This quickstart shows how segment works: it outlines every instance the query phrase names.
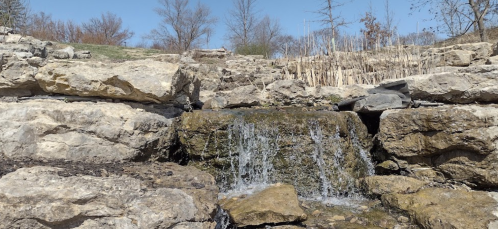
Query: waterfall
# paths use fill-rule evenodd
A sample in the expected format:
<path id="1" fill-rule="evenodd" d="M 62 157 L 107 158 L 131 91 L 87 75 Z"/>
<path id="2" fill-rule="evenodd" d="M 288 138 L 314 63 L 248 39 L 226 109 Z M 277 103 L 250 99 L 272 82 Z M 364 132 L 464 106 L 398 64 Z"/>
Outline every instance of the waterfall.
<path id="1" fill-rule="evenodd" d="M 231 190 L 241 191 L 253 186 L 266 186 L 272 183 L 272 178 L 273 166 L 272 162 L 279 149 L 278 143 L 279 139 L 278 128 L 264 127 L 255 128 L 255 124 L 251 123 L 247 123 L 242 119 L 236 119 L 233 125 L 229 127 L 228 133 L 229 145 L 229 153 L 231 168 L 231 173 L 233 177 L 233 182 L 230 186 Z"/>
<path id="2" fill-rule="evenodd" d="M 356 179 L 362 176 L 373 174 L 374 167 L 356 132 L 355 124 L 348 121 L 348 131 L 341 137 L 340 126 L 321 121 L 310 119 L 301 125 L 305 129 L 294 129 L 291 122 L 288 126 L 279 126 L 286 129 L 281 134 L 277 126 L 264 120 L 254 123 L 249 123 L 239 116 L 227 130 L 228 139 L 226 148 L 229 161 L 229 167 L 224 174 L 223 183 L 220 188 L 225 195 L 247 194 L 264 188 L 271 184 L 279 182 L 294 184 L 298 193 L 302 198 L 326 201 L 335 198 L 351 198 L 362 197 L 356 187 Z"/>

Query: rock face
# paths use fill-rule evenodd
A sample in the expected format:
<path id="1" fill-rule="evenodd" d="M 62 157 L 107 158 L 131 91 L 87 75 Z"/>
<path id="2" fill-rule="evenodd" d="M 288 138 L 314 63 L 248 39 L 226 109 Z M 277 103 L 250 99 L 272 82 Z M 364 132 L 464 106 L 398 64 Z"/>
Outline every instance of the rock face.
<path id="1" fill-rule="evenodd" d="M 49 167 L 41 167 L 23 168 L 3 176 L 0 180 L 0 228 L 138 228 L 214 228 L 215 224 L 210 219 L 216 208 L 216 197 L 217 190 L 212 177 L 206 174 L 204 175 L 194 168 L 185 169 L 177 165 L 168 164 L 163 166 L 165 172 L 155 179 L 155 185 L 151 185 L 136 178 L 112 175 L 108 177 L 76 176 L 67 173 L 65 169 Z M 151 167 L 136 167 L 132 166 L 124 170 L 151 170 Z M 195 185 L 188 183 L 188 179 L 195 181 Z M 174 180 L 183 179 L 181 183 Z"/>
<path id="2" fill-rule="evenodd" d="M 235 224 L 239 227 L 264 225 L 265 224 L 291 223 L 305 220 L 307 216 L 304 211 L 300 208 L 296 191 L 292 185 L 282 185 L 276 184 L 262 191 L 244 198 L 233 198 L 221 201 L 221 206 L 228 211 Z"/>
<path id="3" fill-rule="evenodd" d="M 34 100 L 17 103 L 0 103 L 0 146 L 0 154 L 8 158 L 57 159 L 63 159 L 71 161 L 114 161 L 146 159 L 152 157 L 168 157 L 171 145 L 170 141 L 173 130 L 172 126 L 174 113 L 170 113 L 168 119 L 168 111 L 162 111 L 165 116 L 147 112 L 139 104 L 134 108 L 129 105 L 103 102 L 95 103 L 90 102 L 72 103 L 50 100 Z"/>
<path id="4" fill-rule="evenodd" d="M 355 113 L 349 112 L 303 111 L 299 109 L 290 110 L 261 109 L 263 110 L 252 110 L 196 111 L 182 115 L 178 134 L 184 150 L 190 158 L 190 164 L 209 172 L 215 176 L 223 191 L 234 189 L 242 189 L 253 184 L 266 184 L 280 182 L 294 185 L 301 196 L 313 196 L 346 195 L 354 193 L 355 179 L 371 174 L 374 166 L 370 162 L 368 152 L 371 146 L 366 127 Z"/>
<path id="5" fill-rule="evenodd" d="M 393 157 L 399 159 L 408 165 L 431 168 L 442 173 L 449 179 L 463 183 L 479 189 L 494 188 L 498 187 L 498 152 L 497 148 L 498 124 L 498 106 L 494 105 L 479 106 L 474 104 L 467 106 L 446 106 L 434 108 L 426 108 L 386 111 L 381 115 L 380 130 L 378 136 L 382 149 L 387 153 L 387 157 Z M 403 165 L 398 162 L 400 166 L 410 170 L 410 166 Z"/>
<path id="6" fill-rule="evenodd" d="M 455 190 L 436 188 L 428 188 L 412 194 L 389 194 L 382 196 L 382 202 L 386 205 L 407 212 L 423 229 L 442 229 L 446 228 L 467 229 L 496 228 L 498 220 L 496 213 L 498 205 L 496 199 L 486 192 L 481 192 L 461 190 Z"/>
<path id="7" fill-rule="evenodd" d="M 69 95 L 88 96 L 96 96 L 106 98 L 112 98 L 129 100 L 143 102 L 148 102 L 178 104 L 189 104 L 197 101 L 199 96 L 200 81 L 193 75 L 183 73 L 178 64 L 173 64 L 150 60 L 140 60 L 138 61 L 130 61 L 123 63 L 110 64 L 79 62 L 62 62 L 56 61 L 40 68 L 36 78 L 41 88 L 47 92 Z"/>

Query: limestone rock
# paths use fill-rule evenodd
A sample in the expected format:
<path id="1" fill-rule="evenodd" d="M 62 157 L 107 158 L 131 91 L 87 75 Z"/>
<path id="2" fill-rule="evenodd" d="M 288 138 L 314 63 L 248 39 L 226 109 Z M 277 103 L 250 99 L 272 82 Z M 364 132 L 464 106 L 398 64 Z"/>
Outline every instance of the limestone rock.
<path id="1" fill-rule="evenodd" d="M 439 48 L 429 48 L 426 52 L 422 54 L 426 62 L 427 62 L 438 67 L 445 66 L 469 66 L 473 62 L 479 60 L 485 60 L 493 54 L 492 45 L 491 43 L 483 42 L 478 43 L 461 44 Z"/>
<path id="2" fill-rule="evenodd" d="M 197 101 L 199 96 L 200 82 L 196 76 L 192 74 L 186 74 L 180 68 L 178 64 L 173 64 L 150 60 L 139 60 L 137 61 L 129 61 L 122 63 L 110 63 L 106 64 L 100 63 L 78 62 L 62 62 L 56 61 L 40 68 L 38 73 L 35 77 L 40 85 L 46 92 L 63 94 L 67 95 L 90 96 L 131 100 L 133 101 L 178 104 L 189 104 Z"/>
<path id="3" fill-rule="evenodd" d="M 231 91 L 227 91 L 219 92 L 210 100 L 205 108 L 216 109 L 231 108 L 250 107 L 260 105 L 262 100 L 261 93 L 257 87 L 251 85 L 247 85 L 249 86 L 244 86 L 236 88 Z"/>
<path id="4" fill-rule="evenodd" d="M 141 108 L 134 108 L 129 105 L 114 103 L 94 103 L 90 102 L 70 103 L 54 100 L 34 100 L 17 103 L 0 103 L 0 141 L 0 154 L 8 158 L 59 159 L 71 161 L 114 161 L 131 160 L 143 158 L 168 156 L 171 143 L 173 117 L 168 117 L 167 111 L 160 111 L 164 116 L 145 111 Z"/>
<path id="5" fill-rule="evenodd" d="M 6 91 L 9 90 L 15 94 L 30 95 L 32 94 L 32 91 L 40 91 L 40 89 L 35 78 L 35 74 L 37 73 L 37 67 L 32 67 L 27 59 L 20 59 L 13 53 L 4 53 L 2 56 L 2 62 L 5 62 L 2 67 L 0 74 L 0 91 L 5 91 L 1 94 L 6 94 Z M 20 93 L 14 91 L 25 91 Z"/>
<path id="6" fill-rule="evenodd" d="M 366 98 L 356 101 L 354 105 L 353 111 L 361 113 L 365 113 L 380 112 L 390 109 L 400 109 L 406 107 L 402 103 L 401 99 L 398 95 L 394 94 L 375 94 L 366 97 Z"/>
<path id="7" fill-rule="evenodd" d="M 464 104 L 478 102 L 498 102 L 498 78 L 496 74 L 498 71 L 498 65 L 486 65 L 482 66 L 472 67 L 460 70 L 459 72 L 422 75 L 408 77 L 402 80 L 407 81 L 409 92 L 413 100 L 422 100 L 458 104 Z M 388 80 L 382 83 L 390 83 L 394 81 Z"/>
<path id="8" fill-rule="evenodd" d="M 465 183 L 471 186 L 481 188 L 498 187 L 498 151 L 497 147 L 498 125 L 498 106 L 494 105 L 479 106 L 474 104 L 466 106 L 450 106 L 386 111 L 381 115 L 380 128 L 378 138 L 383 149 L 391 156 L 401 158 L 414 165 L 429 166 L 442 173 L 449 179 Z"/>
<path id="9" fill-rule="evenodd" d="M 223 201 L 221 203 L 222 208 L 229 211 L 229 213 L 234 222 L 238 227 L 255 226 L 266 224 L 272 224 L 298 222 L 306 219 L 306 214 L 300 207 L 296 191 L 292 185 L 274 185 L 262 191 L 249 196 L 245 198 L 234 198 Z"/>
<path id="10" fill-rule="evenodd" d="M 429 183 L 417 179 L 404 176 L 393 176 L 374 176 L 366 177 L 360 180 L 360 186 L 365 190 L 367 194 L 380 196 L 385 194 L 398 193 L 411 193 L 416 192 Z"/>
<path id="11" fill-rule="evenodd" d="M 384 205 L 407 212 L 416 223 L 423 228 L 440 229 L 450 228 L 461 229 L 470 229 L 495 228 L 498 217 L 495 215 L 497 210 L 498 204 L 496 200 L 492 197 L 490 193 L 473 191 L 455 190 L 436 188 L 428 188 L 412 194 L 403 194 L 395 193 L 382 196 L 382 201 Z"/>
<path id="12" fill-rule="evenodd" d="M 57 59 L 72 59 L 74 57 L 75 51 L 74 53 L 74 48 L 70 46 L 67 47 L 63 49 L 57 50 L 55 50 L 52 54 L 52 56 Z"/>
<path id="13" fill-rule="evenodd" d="M 90 59 L 92 57 L 91 52 L 87 50 L 82 50 L 84 51 L 78 51 L 74 52 L 74 54 L 73 58 L 76 59 Z"/>
<path id="14" fill-rule="evenodd" d="M 87 175 L 81 176 L 67 176 L 65 169 L 46 167 L 32 167 L 19 169 L 2 177 L 0 181 L 0 228 L 51 228 L 55 227 L 66 228 L 183 228 L 214 228 L 213 222 L 210 222 L 210 216 L 215 208 L 215 199 L 208 199 L 188 191 L 194 187 L 181 186 L 172 182 L 170 187 L 158 185 L 156 187 L 148 186 L 139 179 L 123 176 L 96 177 Z M 211 180 L 201 180 L 199 176 L 198 182 L 210 187 L 215 187 Z M 179 171 L 172 169 L 171 174 L 188 174 L 188 171 Z M 199 203 L 198 198 L 209 201 Z M 170 179 L 165 175 L 162 179 Z"/>
<path id="15" fill-rule="evenodd" d="M 306 92 L 306 86 L 304 82 L 300 80 L 279 80 L 267 86 L 267 97 L 269 101 L 273 101 L 277 103 L 281 103 L 282 105 L 301 104 L 305 104 L 308 99 L 308 96 Z"/>
<path id="16" fill-rule="evenodd" d="M 0 35 L 7 35 L 13 33 L 13 29 L 8 27 L 2 26 L 0 26 Z"/>

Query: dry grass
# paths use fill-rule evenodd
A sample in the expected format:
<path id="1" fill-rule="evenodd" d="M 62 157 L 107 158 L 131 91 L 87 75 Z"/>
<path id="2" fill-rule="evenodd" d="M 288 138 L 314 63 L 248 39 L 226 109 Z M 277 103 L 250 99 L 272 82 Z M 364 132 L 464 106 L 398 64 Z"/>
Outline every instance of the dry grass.
<path id="1" fill-rule="evenodd" d="M 424 61 L 422 54 L 425 48 L 416 46 L 391 46 L 374 50 L 364 51 L 342 52 L 337 51 L 328 56 L 323 54 L 306 57 L 297 57 L 285 60 L 287 63 L 283 70 L 283 79 L 300 79 L 307 83 L 308 86 L 338 86 L 358 84 L 377 84 L 386 79 L 395 79 L 402 78 L 413 75 L 430 73 L 435 66 L 431 66 L 429 61 Z M 361 47 L 348 47 L 349 50 L 359 50 Z"/>

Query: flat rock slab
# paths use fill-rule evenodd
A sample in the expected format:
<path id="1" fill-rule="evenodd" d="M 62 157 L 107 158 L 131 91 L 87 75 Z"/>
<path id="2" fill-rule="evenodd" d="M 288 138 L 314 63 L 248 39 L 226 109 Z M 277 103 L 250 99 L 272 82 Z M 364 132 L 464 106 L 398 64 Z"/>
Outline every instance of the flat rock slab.
<path id="1" fill-rule="evenodd" d="M 99 102 L 100 103 L 84 102 L 66 103 L 62 101 L 44 99 L 46 100 L 33 100 L 16 103 L 0 102 L 0 154 L 8 158 L 55 159 L 62 159 L 72 161 L 110 162 L 115 161 L 127 161 L 142 158 L 147 158 L 153 155 L 167 154 L 170 146 L 169 138 L 173 131 L 170 127 L 174 119 L 166 115 L 161 115 L 123 104 Z"/>
<path id="2" fill-rule="evenodd" d="M 382 203 L 386 206 L 407 212 L 416 223 L 423 228 L 440 229 L 450 228 L 461 229 L 470 229 L 497 228 L 498 217 L 496 215 L 498 204 L 495 197 L 496 193 L 481 192 L 462 190 L 456 190 L 437 188 L 428 188 L 415 193 L 405 194 L 395 193 L 397 194 L 389 194 L 382 196 Z"/>
<path id="3" fill-rule="evenodd" d="M 299 222 L 305 220 L 307 216 L 300 206 L 297 197 L 297 193 L 292 185 L 286 185 L 276 184 L 262 191 L 244 198 L 232 198 L 220 201 L 222 208 L 229 211 L 229 213 L 234 222 L 238 227 L 255 226 L 266 224 L 273 224 Z"/>
<path id="4" fill-rule="evenodd" d="M 463 182 L 473 187 L 481 189 L 494 188 L 498 187 L 498 106 L 494 105 L 481 106 L 477 105 L 446 106 L 431 108 L 425 108 L 398 110 L 389 110 L 384 112 L 381 117 L 378 138 L 382 147 L 389 156 L 404 160 L 411 165 L 425 167 L 429 166 L 445 175 L 447 179 Z"/>
<path id="5" fill-rule="evenodd" d="M 146 166 L 140 165 L 125 167 L 129 174 L 139 174 L 142 179 L 113 174 L 101 177 L 72 174 L 72 170 L 59 168 L 38 166 L 30 168 L 23 168 L 3 176 L 0 180 L 0 228 L 145 228 L 214 228 L 215 224 L 211 220 L 210 216 L 216 209 L 216 201 L 217 189 L 211 176 L 193 168 L 185 168 L 172 164 L 165 164 L 161 166 Z M 144 169 L 148 172 L 136 172 Z M 198 185 L 192 185 L 194 180 Z M 148 180 L 153 183 L 149 185 Z"/>
<path id="6" fill-rule="evenodd" d="M 197 101 L 199 96 L 200 82 L 193 74 L 187 74 L 181 70 L 178 64 L 169 63 L 152 60 L 138 60 L 136 61 L 128 61 L 121 63 L 96 63 L 72 61 L 54 61 L 39 69 L 39 73 L 35 76 L 41 88 L 47 92 L 69 95 L 88 96 L 95 96 L 99 97 L 120 99 L 143 102 L 165 103 L 172 104 L 187 104 Z"/>
<path id="7" fill-rule="evenodd" d="M 471 67 L 459 70 L 459 72 L 451 72 L 412 76 L 403 79 L 408 85 L 409 93 L 413 100 L 422 100 L 454 104 L 485 103 L 494 103 L 498 102 L 498 65 L 485 65 L 481 66 Z M 381 85 L 391 83 L 398 80 L 388 80 L 381 83 Z"/>

